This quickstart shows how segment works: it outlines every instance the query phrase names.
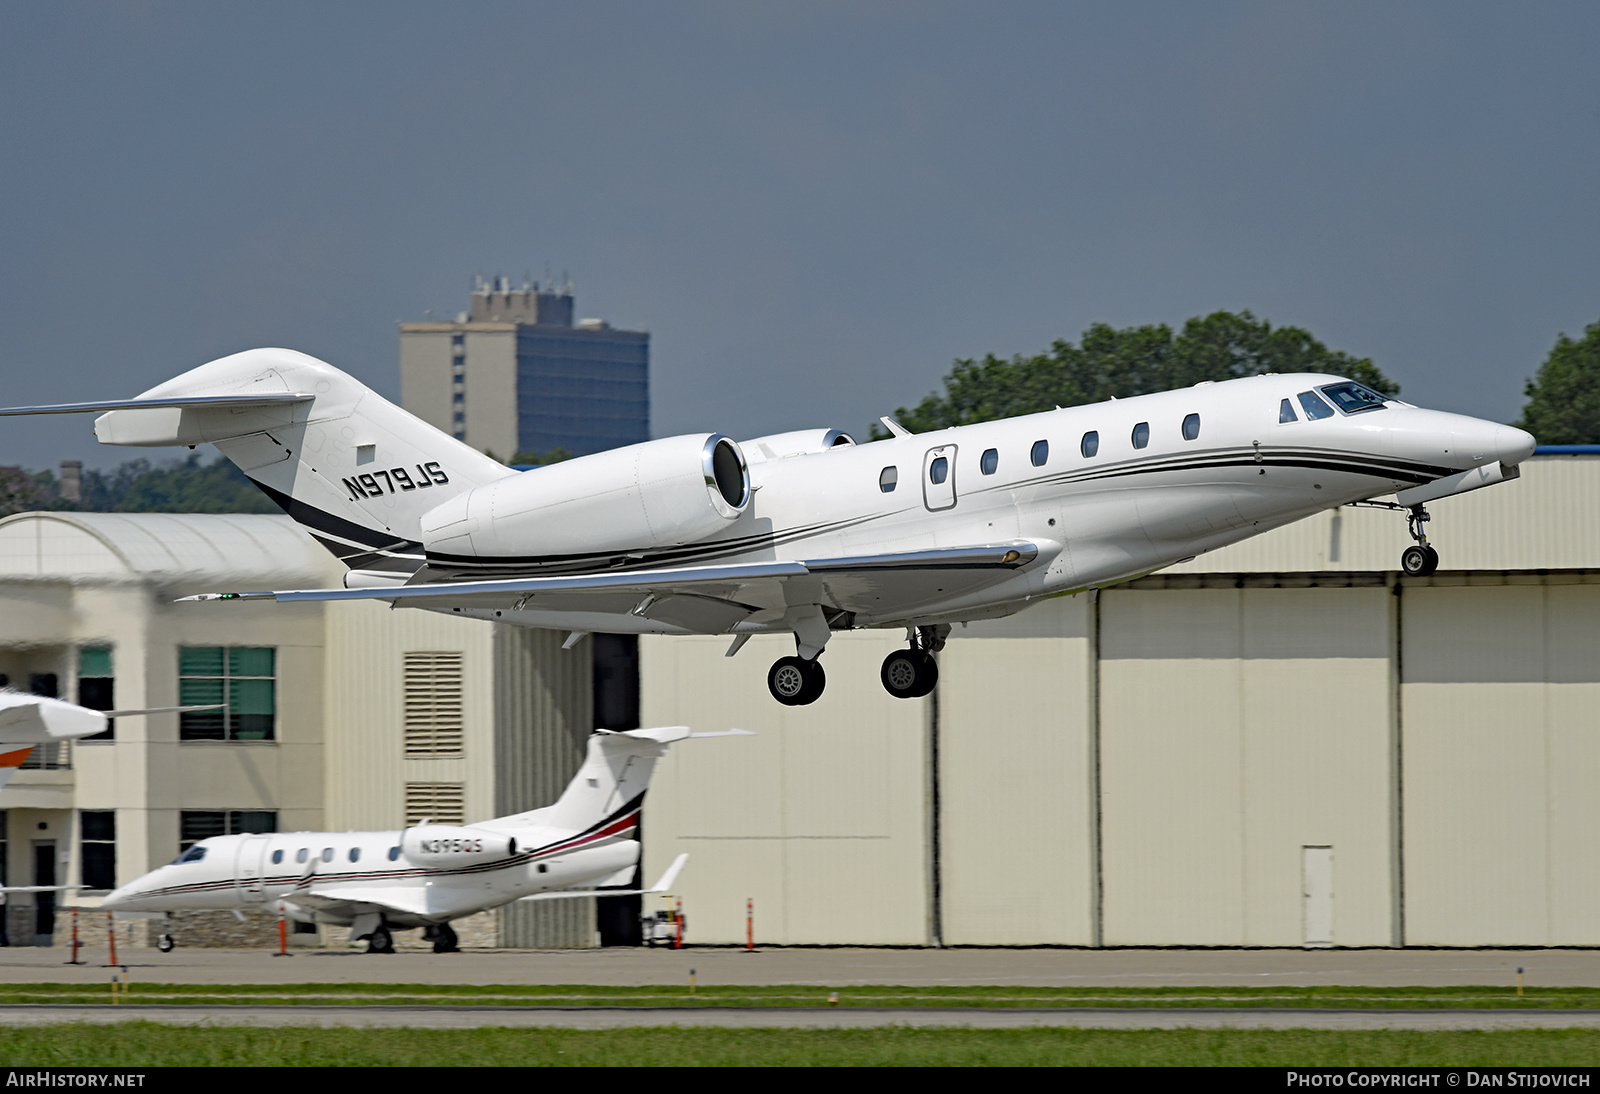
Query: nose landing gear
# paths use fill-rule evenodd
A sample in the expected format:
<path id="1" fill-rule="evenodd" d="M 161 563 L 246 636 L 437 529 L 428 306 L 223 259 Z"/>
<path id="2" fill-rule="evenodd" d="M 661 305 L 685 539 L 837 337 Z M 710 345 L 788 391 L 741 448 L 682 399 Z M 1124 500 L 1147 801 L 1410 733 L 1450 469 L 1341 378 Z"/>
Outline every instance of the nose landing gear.
<path id="1" fill-rule="evenodd" d="M 1408 532 L 1417 543 L 1403 551 L 1401 562 L 1402 570 L 1409 576 L 1426 576 L 1435 573 L 1439 564 L 1439 553 L 1428 543 L 1425 527 L 1430 518 L 1425 506 L 1418 505 L 1411 508 L 1408 513 Z"/>
<path id="2" fill-rule="evenodd" d="M 947 624 L 909 629 L 910 648 L 893 652 L 884 660 L 880 675 L 884 687 L 891 696 L 904 699 L 922 697 L 931 693 L 938 680 L 938 666 L 932 655 L 942 649 L 950 629 Z"/>

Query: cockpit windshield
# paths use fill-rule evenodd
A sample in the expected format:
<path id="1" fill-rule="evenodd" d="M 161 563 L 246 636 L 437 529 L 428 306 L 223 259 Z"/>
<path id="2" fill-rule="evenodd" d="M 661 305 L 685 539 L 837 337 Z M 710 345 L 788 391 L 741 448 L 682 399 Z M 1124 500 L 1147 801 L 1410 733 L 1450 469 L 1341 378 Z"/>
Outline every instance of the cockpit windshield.
<path id="1" fill-rule="evenodd" d="M 202 861 L 206 854 L 207 848 L 198 845 L 190 848 L 174 860 L 173 864 L 178 864 Z"/>
<path id="2" fill-rule="evenodd" d="M 1380 393 L 1353 381 L 1321 387 L 1320 391 L 1333 401 L 1339 410 L 1348 415 L 1375 409 L 1384 409 L 1386 397 Z"/>

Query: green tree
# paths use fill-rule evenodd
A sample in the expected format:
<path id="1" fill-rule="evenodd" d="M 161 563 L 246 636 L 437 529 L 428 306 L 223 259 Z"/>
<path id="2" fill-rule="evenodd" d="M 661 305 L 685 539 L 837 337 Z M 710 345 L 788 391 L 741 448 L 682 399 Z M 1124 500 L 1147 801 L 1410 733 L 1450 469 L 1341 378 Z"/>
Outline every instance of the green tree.
<path id="1" fill-rule="evenodd" d="M 1585 327 L 1585 337 L 1576 341 L 1561 333 L 1545 362 L 1525 387 L 1526 403 L 1517 425 L 1533 434 L 1540 444 L 1600 444 L 1600 321 Z"/>
<path id="2" fill-rule="evenodd" d="M 1187 386 L 1206 380 L 1217 381 L 1267 373 L 1322 372 L 1351 377 L 1387 394 L 1397 394 L 1400 388 L 1369 360 L 1329 349 L 1301 327 L 1275 327 L 1247 312 L 1218 312 L 1189 319 L 1177 335 L 1165 324 L 1117 329 L 1097 323 L 1084 332 L 1079 344 L 1057 339 L 1048 352 L 1031 357 L 958 359 L 944 381 L 944 391 L 932 393 L 914 408 L 899 408 L 894 417 L 912 431 L 919 432 Z M 874 438 L 887 435 L 874 425 Z"/>

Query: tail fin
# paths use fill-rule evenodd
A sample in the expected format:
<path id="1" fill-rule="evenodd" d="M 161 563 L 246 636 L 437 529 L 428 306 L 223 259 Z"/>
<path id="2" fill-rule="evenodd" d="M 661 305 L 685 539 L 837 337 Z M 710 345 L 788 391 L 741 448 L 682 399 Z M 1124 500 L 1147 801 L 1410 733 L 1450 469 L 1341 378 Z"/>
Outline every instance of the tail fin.
<path id="1" fill-rule="evenodd" d="M 223 397 L 257 396 L 257 405 L 190 405 L 113 409 L 95 420 L 96 435 L 102 444 L 164 446 L 213 443 L 284 510 L 350 568 L 409 575 L 422 565 L 420 517 L 447 499 L 481 484 L 517 473 L 392 404 L 340 370 L 307 355 L 284 349 L 256 349 L 211 361 L 145 392 L 139 400 Z"/>

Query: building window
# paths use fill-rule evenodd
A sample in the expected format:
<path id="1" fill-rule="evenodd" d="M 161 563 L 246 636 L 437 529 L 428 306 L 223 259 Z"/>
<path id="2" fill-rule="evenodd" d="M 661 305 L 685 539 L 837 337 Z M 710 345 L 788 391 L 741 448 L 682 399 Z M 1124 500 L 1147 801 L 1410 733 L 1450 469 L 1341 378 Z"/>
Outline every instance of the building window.
<path id="1" fill-rule="evenodd" d="M 457 782 L 407 782 L 405 786 L 405 823 L 407 827 L 420 823 L 426 819 L 433 823 L 457 825 L 464 824 L 464 785 Z"/>
<path id="2" fill-rule="evenodd" d="M 277 832 L 277 812 L 264 810 L 185 810 L 180 812 L 180 851 L 186 850 L 201 840 L 216 836 L 247 833 L 269 834 Z"/>
<path id="3" fill-rule="evenodd" d="M 412 757 L 461 756 L 463 746 L 463 655 L 459 652 L 406 652 L 403 656 L 403 715 L 405 756 Z"/>
<path id="4" fill-rule="evenodd" d="M 110 647 L 84 647 L 79 650 L 77 693 L 77 704 L 94 710 L 107 711 L 115 708 L 112 651 Z M 114 720 L 108 720 L 106 731 L 82 739 L 93 741 L 114 739 Z"/>
<path id="5" fill-rule="evenodd" d="M 116 888 L 115 841 L 115 813 L 111 811 L 80 811 L 81 883 L 86 890 L 109 890 Z"/>
<path id="6" fill-rule="evenodd" d="M 221 709 L 185 712 L 180 715 L 180 740 L 275 740 L 275 649 L 270 647 L 182 647 L 179 651 L 179 696 L 181 706 L 215 704 Z"/>

